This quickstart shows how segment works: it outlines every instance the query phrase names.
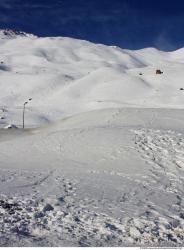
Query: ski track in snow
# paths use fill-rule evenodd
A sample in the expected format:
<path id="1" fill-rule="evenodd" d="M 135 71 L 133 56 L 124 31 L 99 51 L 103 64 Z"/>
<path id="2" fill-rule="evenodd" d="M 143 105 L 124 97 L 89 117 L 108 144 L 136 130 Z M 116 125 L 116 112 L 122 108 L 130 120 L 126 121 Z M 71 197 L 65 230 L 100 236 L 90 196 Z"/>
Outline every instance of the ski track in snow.
<path id="1" fill-rule="evenodd" d="M 46 174 L 36 172 L 14 171 L 1 170 L 1 182 L 12 182 L 16 179 L 21 178 L 31 179 L 36 178 L 36 181 L 27 185 L 18 186 L 15 188 L 33 188 L 31 193 L 11 197 L 6 195 L 1 195 L 0 204 L 0 218 L 1 222 L 0 235 L 0 246 L 7 246 L 15 245 L 26 246 L 57 246 L 62 241 L 62 245 L 79 246 L 123 246 L 144 245 L 177 246 L 182 245 L 183 241 L 184 219 L 183 197 L 184 159 L 184 139 L 182 134 L 171 131 L 144 129 L 130 130 L 135 136 L 135 149 L 143 160 L 151 166 L 150 176 L 143 176 L 142 180 L 138 179 L 134 180 L 134 186 L 127 192 L 123 193 L 118 202 L 109 204 L 108 200 L 105 201 L 105 197 L 100 201 L 91 200 L 87 198 L 81 200 L 77 195 L 78 181 L 73 179 L 70 180 L 57 171 L 53 170 Z M 139 215 L 135 210 L 132 217 L 124 216 L 118 218 L 105 213 L 101 213 L 97 209 L 100 203 L 113 209 L 121 204 L 122 209 L 133 209 L 138 206 L 143 208 Z M 128 180 L 133 181 L 131 177 L 120 172 L 104 170 L 89 170 L 88 173 L 97 175 L 100 174 L 111 176 L 118 176 Z M 41 193 L 41 187 L 46 190 L 53 181 L 60 191 L 60 195 L 52 195 L 48 194 L 47 198 L 42 198 Z M 167 198 L 167 204 L 165 208 L 156 201 L 159 194 Z M 139 192 L 143 192 L 141 197 Z"/>
<path id="2" fill-rule="evenodd" d="M 120 246 L 125 245 L 129 246 L 134 244 L 141 245 L 160 243 L 169 243 L 174 246 L 175 243 L 180 244 L 183 240 L 183 226 L 182 219 L 176 216 L 164 217 L 154 210 L 154 205 L 147 206 L 147 211 L 143 214 L 136 218 L 123 218 L 115 219 L 105 214 L 100 214 L 92 210 L 92 203 L 88 200 L 82 200 L 78 201 L 75 195 L 75 185 L 60 176 L 55 178 L 62 186 L 63 195 L 57 198 L 51 197 L 46 199 L 36 199 L 36 197 L 25 198 L 23 197 L 11 197 L 2 196 L 0 200 L 1 228 L 1 246 L 11 246 L 15 243 L 21 246 L 41 246 L 45 245 L 50 246 L 58 245 L 58 241 L 62 241 L 64 245 L 83 246 Z M 123 196 L 124 201 L 130 197 Z"/>

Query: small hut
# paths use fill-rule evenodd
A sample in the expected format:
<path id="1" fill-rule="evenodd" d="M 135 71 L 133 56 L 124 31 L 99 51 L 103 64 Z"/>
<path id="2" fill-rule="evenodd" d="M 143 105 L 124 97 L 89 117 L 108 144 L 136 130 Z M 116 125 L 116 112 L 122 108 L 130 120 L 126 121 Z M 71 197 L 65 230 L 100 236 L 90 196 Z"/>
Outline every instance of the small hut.
<path id="1" fill-rule="evenodd" d="M 163 72 L 159 69 L 157 69 L 156 72 L 156 74 L 163 74 Z"/>

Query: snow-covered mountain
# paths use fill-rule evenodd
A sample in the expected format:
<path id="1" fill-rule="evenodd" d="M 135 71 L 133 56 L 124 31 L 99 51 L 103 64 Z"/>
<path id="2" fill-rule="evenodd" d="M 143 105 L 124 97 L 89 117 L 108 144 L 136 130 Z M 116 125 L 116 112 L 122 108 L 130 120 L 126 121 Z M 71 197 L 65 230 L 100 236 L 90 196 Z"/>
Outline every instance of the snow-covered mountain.
<path id="1" fill-rule="evenodd" d="M 42 124 L 47 121 L 52 121 L 70 115 L 91 110 L 115 107 L 148 107 L 183 108 L 184 100 L 183 96 L 184 92 L 179 89 L 184 87 L 182 80 L 184 76 L 183 66 L 184 60 L 184 49 L 172 52 L 164 52 L 151 48 L 134 51 L 124 50 L 117 47 L 110 47 L 100 44 L 95 44 L 85 41 L 62 37 L 39 38 L 35 36 L 21 32 L 9 30 L 0 30 L 0 107 L 4 106 L 11 111 L 11 116 L 6 117 L 6 123 L 13 122 L 20 126 L 19 116 L 20 116 L 18 109 L 30 97 L 34 99 L 30 104 L 30 114 L 27 122 L 31 125 Z M 157 69 L 163 70 L 163 75 L 156 74 Z"/>
<path id="2" fill-rule="evenodd" d="M 0 31 L 0 125 L 5 129 L 0 129 L 0 246 L 163 246 L 183 246 L 184 216 L 184 114 L 183 110 L 184 100 L 184 88 L 183 77 L 184 49 L 168 53 L 151 48 L 135 51 L 131 51 L 64 37 L 39 38 L 28 34 L 11 31 Z M 19 129 L 22 125 L 22 113 L 24 101 L 28 101 L 25 112 L 25 129 Z"/>
<path id="3" fill-rule="evenodd" d="M 12 39 L 10 38 L 25 37 L 36 37 L 32 34 L 29 34 L 25 32 L 16 30 L 8 29 L 0 29 L 0 35 L 1 39 L 5 39 L 9 38 Z"/>

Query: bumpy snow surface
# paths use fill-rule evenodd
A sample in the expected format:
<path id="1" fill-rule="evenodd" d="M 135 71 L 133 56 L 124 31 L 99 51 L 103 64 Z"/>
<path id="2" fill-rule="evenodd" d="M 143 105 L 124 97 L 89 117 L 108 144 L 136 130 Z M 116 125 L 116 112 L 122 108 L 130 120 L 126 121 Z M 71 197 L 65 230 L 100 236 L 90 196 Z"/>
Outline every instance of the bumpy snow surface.
<path id="1" fill-rule="evenodd" d="M 32 35 L 8 30 L 0 32 L 0 170 L 0 246 L 184 246 L 184 126 L 184 81 L 184 49 L 168 53 L 149 48 L 137 51 L 130 51 L 68 38 L 38 38 Z M 32 98 L 26 105 L 25 114 L 25 130 L 21 129 L 23 103 Z M 155 74 L 159 68 L 164 74 Z"/>

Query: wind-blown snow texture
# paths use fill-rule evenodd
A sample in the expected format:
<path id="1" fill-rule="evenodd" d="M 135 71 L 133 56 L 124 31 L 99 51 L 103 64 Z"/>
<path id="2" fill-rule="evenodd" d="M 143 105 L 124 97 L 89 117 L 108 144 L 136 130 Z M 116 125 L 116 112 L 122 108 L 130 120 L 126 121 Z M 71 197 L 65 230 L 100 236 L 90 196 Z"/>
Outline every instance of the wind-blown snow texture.
<path id="1" fill-rule="evenodd" d="M 180 89 L 184 87 L 183 78 L 184 50 L 167 53 L 152 48 L 135 51 L 130 51 L 68 38 L 38 38 L 32 35 L 2 30 L 0 34 L 0 104 L 1 108 L 0 153 L 0 246 L 183 246 L 184 206 L 183 199 L 184 191 L 184 115 L 183 110 L 184 92 Z M 29 98 L 34 98 L 27 104 L 25 116 L 26 130 L 19 129 L 22 125 L 22 105 Z M 164 74 L 156 75 L 156 69 L 161 69 Z"/>

